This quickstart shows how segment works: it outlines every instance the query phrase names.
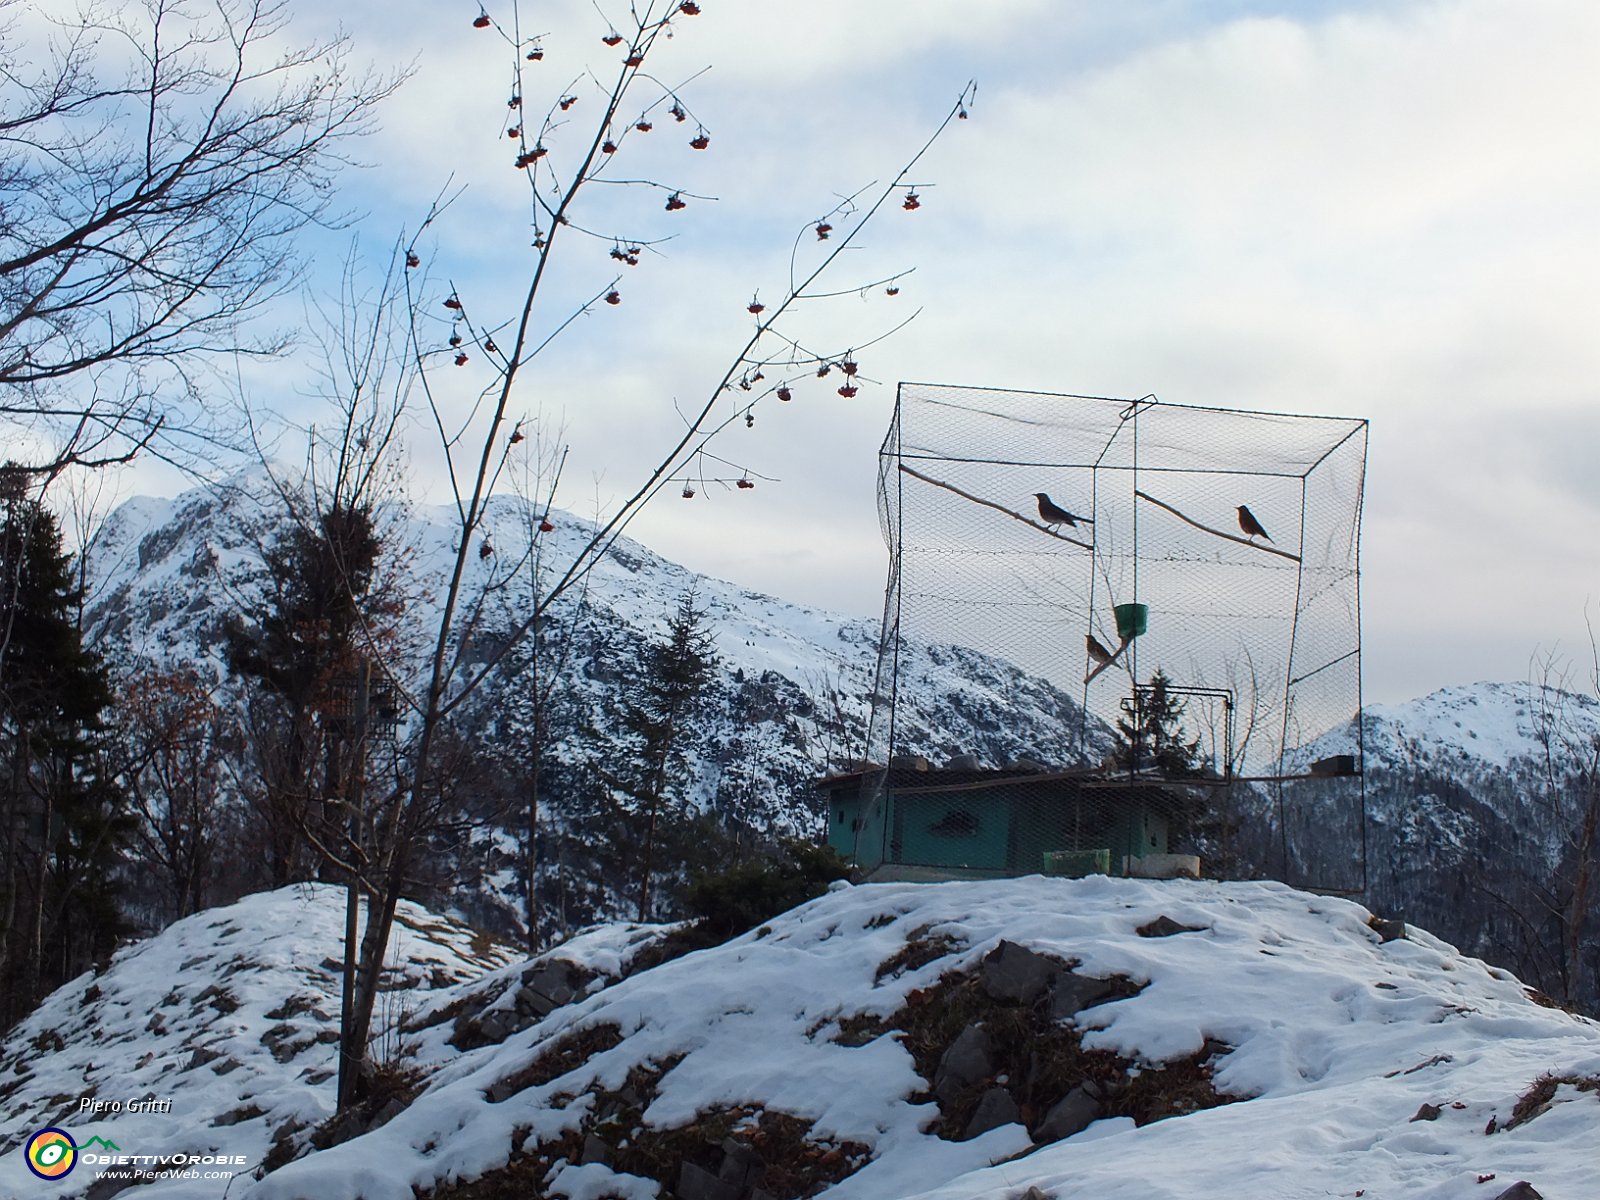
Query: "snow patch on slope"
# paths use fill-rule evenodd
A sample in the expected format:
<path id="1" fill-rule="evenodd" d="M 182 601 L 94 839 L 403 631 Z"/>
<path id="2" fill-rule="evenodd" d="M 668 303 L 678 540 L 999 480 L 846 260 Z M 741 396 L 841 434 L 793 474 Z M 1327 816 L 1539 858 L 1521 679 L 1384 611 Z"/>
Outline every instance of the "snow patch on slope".
<path id="1" fill-rule="evenodd" d="M 88 973 L 54 992 L 0 1043 L 0 1196 L 38 1194 L 17 1148 L 33 1131 L 48 1126 L 65 1127 L 80 1145 L 96 1135 L 115 1142 L 125 1154 L 221 1153 L 261 1161 L 279 1128 L 317 1125 L 333 1113 L 345 892 L 330 884 L 304 884 L 256 895 L 179 921 L 157 936 L 122 949 L 99 976 Z M 399 907 L 375 1023 L 377 1054 L 395 1049 L 401 1021 L 431 993 L 468 981 L 513 960 L 510 950 L 457 922 L 405 901 Z M 80 1107 L 85 1097 L 102 1101 L 171 1100 L 170 1112 L 93 1114 Z M 141 1187 L 139 1196 L 213 1195 L 221 1190 L 213 1179 Z M 77 1167 L 53 1196 L 79 1196 L 98 1176 L 94 1167 Z"/>
<path id="2" fill-rule="evenodd" d="M 666 1067 L 643 1119 L 649 1127 L 674 1128 L 707 1111 L 752 1104 L 814 1122 L 814 1135 L 865 1143 L 873 1161 L 822 1194 L 836 1199 L 1014 1195 L 1032 1182 L 1062 1195 L 1280 1197 L 1293 1194 L 1452 1195 L 1461 1180 L 1486 1171 L 1572 1189 L 1593 1174 L 1588 1149 L 1600 1129 L 1600 1100 L 1575 1090 L 1555 1120 L 1484 1138 L 1489 1115 L 1505 1123 L 1517 1098 L 1540 1074 L 1600 1071 L 1600 1027 L 1533 1003 L 1516 980 L 1421 933 L 1382 943 L 1361 906 L 1272 885 L 1029 878 L 996 882 L 844 887 L 730 944 L 670 962 L 601 991 L 514 1037 L 443 1068 L 412 1107 L 379 1130 L 276 1172 L 246 1193 L 254 1200 L 304 1200 L 361 1195 L 367 1200 L 411 1200 L 417 1189 L 475 1177 L 505 1163 L 513 1151 L 583 1127 L 591 1088 L 619 1088 L 635 1066 Z M 937 1115 L 907 1048 L 890 1034 L 853 1046 L 830 1038 L 843 1017 L 891 1014 L 946 972 L 973 968 L 1004 939 L 1077 962 L 1080 975 L 1122 975 L 1145 985 L 1139 994 L 1082 1011 L 1085 1042 L 1152 1065 L 1196 1052 L 1210 1039 L 1227 1043 L 1215 1082 L 1247 1100 L 1135 1129 L 1124 1119 L 1010 1162 L 1031 1145 L 1021 1124 L 1003 1125 L 967 1142 L 944 1142 L 924 1132 Z M 610 1025 L 622 1036 L 553 1078 L 516 1088 L 551 1047 Z M 878 973 L 911 937 L 949 937 L 950 951 L 898 976 Z M 1162 915 L 1198 929 L 1162 938 L 1137 933 Z M 1423 1101 L 1449 1106 L 1435 1123 L 1407 1124 Z M 1552 1145 L 1553 1130 L 1585 1135 Z"/>

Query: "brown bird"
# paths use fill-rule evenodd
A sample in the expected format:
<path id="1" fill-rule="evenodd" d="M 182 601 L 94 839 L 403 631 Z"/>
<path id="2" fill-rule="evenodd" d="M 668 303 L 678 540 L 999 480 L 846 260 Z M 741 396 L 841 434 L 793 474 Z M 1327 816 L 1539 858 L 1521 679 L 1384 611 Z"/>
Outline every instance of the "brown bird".
<path id="1" fill-rule="evenodd" d="M 1064 524 L 1070 527 L 1075 527 L 1080 523 L 1093 524 L 1092 519 L 1076 515 L 1057 506 L 1046 493 L 1035 493 L 1038 504 L 1038 511 L 1041 518 L 1048 525 Z"/>
<path id="2" fill-rule="evenodd" d="M 1260 523 L 1253 515 L 1247 507 L 1241 505 L 1237 507 L 1238 521 L 1241 530 L 1249 537 L 1253 538 L 1259 536 L 1271 542 L 1272 540 Z"/>
<path id="3" fill-rule="evenodd" d="M 1113 661 L 1114 655 L 1092 634 L 1087 634 L 1086 639 L 1086 646 L 1089 657 L 1096 663 L 1100 665 L 1107 665 Z"/>

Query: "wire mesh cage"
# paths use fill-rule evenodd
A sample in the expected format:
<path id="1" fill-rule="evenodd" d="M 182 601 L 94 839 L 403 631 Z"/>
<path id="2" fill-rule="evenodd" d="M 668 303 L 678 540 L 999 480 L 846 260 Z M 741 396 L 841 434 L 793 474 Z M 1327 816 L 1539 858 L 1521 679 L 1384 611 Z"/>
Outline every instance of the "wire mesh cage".
<path id="1" fill-rule="evenodd" d="M 903 383 L 880 455 L 879 514 L 890 554 L 882 641 L 866 768 L 830 788 L 833 841 L 863 865 L 999 873 L 1171 870 L 1174 851 L 1201 855 L 1209 873 L 1256 873 L 1323 890 L 1358 891 L 1365 885 L 1364 804 L 1360 742 L 1359 536 L 1367 435 L 1365 420 L 1192 407 L 1158 402 Z M 1064 695 L 1051 744 L 1012 745 L 990 738 L 988 761 L 932 753 L 925 722 L 909 721 L 917 646 L 955 645 L 1043 680 Z M 1356 719 L 1355 754 L 1318 757 L 1318 738 Z"/>

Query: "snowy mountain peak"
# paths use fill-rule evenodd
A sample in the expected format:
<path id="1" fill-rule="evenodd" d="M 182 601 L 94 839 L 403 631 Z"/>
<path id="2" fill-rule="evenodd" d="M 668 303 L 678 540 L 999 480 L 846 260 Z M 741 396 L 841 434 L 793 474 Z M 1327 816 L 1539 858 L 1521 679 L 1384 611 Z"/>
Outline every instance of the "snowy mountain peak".
<path id="1" fill-rule="evenodd" d="M 1452 748 L 1460 757 L 1507 768 L 1544 759 L 1552 739 L 1600 737 L 1600 700 L 1530 682 L 1512 683 L 1482 682 L 1470 685 L 1448 687 L 1403 704 L 1369 706 L 1365 711 L 1368 745 L 1382 747 L 1413 744 Z"/>

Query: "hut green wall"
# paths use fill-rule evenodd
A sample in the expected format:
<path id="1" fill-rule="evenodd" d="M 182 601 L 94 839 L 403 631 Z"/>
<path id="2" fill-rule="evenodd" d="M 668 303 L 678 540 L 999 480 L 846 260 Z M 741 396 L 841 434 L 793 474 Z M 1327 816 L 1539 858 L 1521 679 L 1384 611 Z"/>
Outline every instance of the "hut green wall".
<path id="1" fill-rule="evenodd" d="M 887 815 L 887 804 L 870 805 L 872 790 L 853 787 L 829 789 L 828 845 L 861 868 L 871 870 L 882 864 L 886 842 L 885 834 Z M 864 805 L 872 808 L 863 822 L 862 813 Z"/>
<path id="2" fill-rule="evenodd" d="M 1046 852 L 1064 850 L 1108 850 L 1111 873 L 1122 874 L 1127 857 L 1168 851 L 1168 820 L 1148 802 L 1125 797 L 1100 802 L 1086 792 L 1046 802 L 1015 787 L 969 788 L 947 792 L 911 790 L 890 792 L 882 803 L 871 805 L 872 788 L 853 781 L 828 789 L 828 845 L 869 872 L 886 862 L 909 866 L 987 871 L 998 875 L 1035 873 L 1044 870 Z"/>
<path id="3" fill-rule="evenodd" d="M 890 859 L 908 865 L 950 867 L 1004 871 L 1012 867 L 1009 851 L 1012 831 L 1011 808 L 1007 799 L 987 790 L 971 790 L 952 793 L 892 793 Z"/>

